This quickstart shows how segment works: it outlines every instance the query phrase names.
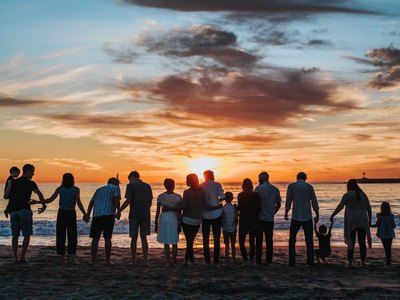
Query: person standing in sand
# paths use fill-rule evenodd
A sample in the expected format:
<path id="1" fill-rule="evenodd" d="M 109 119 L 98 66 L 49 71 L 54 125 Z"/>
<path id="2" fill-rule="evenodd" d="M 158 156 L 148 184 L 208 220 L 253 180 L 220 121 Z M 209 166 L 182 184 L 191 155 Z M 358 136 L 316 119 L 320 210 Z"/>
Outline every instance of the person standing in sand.
<path id="1" fill-rule="evenodd" d="M 175 180 L 168 178 L 164 180 L 164 186 L 167 191 L 159 195 L 157 201 L 157 207 L 155 219 L 155 231 L 157 234 L 157 241 L 163 244 L 168 266 L 175 264 L 177 255 L 179 237 L 178 230 L 179 222 L 177 214 L 180 209 L 180 205 L 182 201 L 182 197 L 178 194 L 174 193 L 175 185 Z M 170 252 L 170 243 L 172 246 L 172 262 L 171 264 Z"/>
<path id="2" fill-rule="evenodd" d="M 288 214 L 293 203 L 292 219 L 290 226 L 289 251 L 289 266 L 294 266 L 296 261 L 295 245 L 296 241 L 296 237 L 300 227 L 303 227 L 306 242 L 307 262 L 307 266 L 314 266 L 314 255 L 313 232 L 313 225 L 311 207 L 312 207 L 316 215 L 314 222 L 318 223 L 319 217 L 319 210 L 318 203 L 313 186 L 305 182 L 308 176 L 303 172 L 297 173 L 297 181 L 288 185 L 286 197 L 285 214 L 284 218 L 288 221 Z"/>
<path id="3" fill-rule="evenodd" d="M 129 219 L 129 232 L 131 239 L 131 263 L 133 266 L 136 262 L 137 241 L 140 229 L 140 236 L 141 240 L 145 266 L 148 266 L 148 248 L 147 235 L 150 235 L 150 216 L 151 218 L 150 209 L 152 204 L 153 194 L 150 185 L 144 182 L 140 178 L 140 174 L 136 171 L 132 171 L 128 177 L 130 181 L 127 187 L 126 194 L 126 200 L 116 214 L 116 218 L 119 219 L 123 210 L 129 205 L 130 206 Z"/>
<path id="4" fill-rule="evenodd" d="M 344 194 L 339 204 L 330 217 L 331 222 L 333 222 L 335 216 L 345 207 L 344 223 L 344 234 L 345 242 L 348 248 L 348 267 L 352 267 L 355 242 L 357 233 L 360 251 L 361 265 L 365 267 L 366 251 L 366 246 L 365 241 L 367 237 L 369 247 L 372 247 L 370 228 L 371 224 L 372 212 L 368 197 L 361 189 L 358 184 L 356 179 L 350 179 L 347 184 L 347 193 Z"/>
<path id="5" fill-rule="evenodd" d="M 221 230 L 222 222 L 221 224 L 222 206 L 221 201 L 223 201 L 225 196 L 224 191 L 220 183 L 215 182 L 214 172 L 210 170 L 207 170 L 203 173 L 205 180 L 200 186 L 204 190 L 206 197 L 206 206 L 202 213 L 202 224 L 203 244 L 203 248 L 204 258 L 207 265 L 210 265 L 210 249 L 209 245 L 210 233 L 210 227 L 212 228 L 214 243 L 214 265 L 218 266 L 220 255 L 220 240 Z"/>
<path id="6" fill-rule="evenodd" d="M 105 243 L 106 265 L 112 265 L 110 258 L 111 256 L 112 240 L 112 236 L 115 220 L 115 211 L 119 208 L 121 196 L 120 195 L 119 180 L 116 178 L 110 178 L 106 185 L 96 190 L 88 206 L 87 213 L 84 218 L 85 222 L 89 222 L 90 215 L 93 208 L 93 218 L 90 231 L 90 237 L 92 238 L 91 249 L 91 259 L 90 264 L 94 264 L 97 255 L 98 245 L 100 238 L 102 232 Z"/>
<path id="7" fill-rule="evenodd" d="M 274 217 L 279 210 L 281 206 L 281 198 L 279 190 L 269 182 L 269 174 L 266 172 L 261 172 L 259 175 L 259 185 L 255 188 L 255 192 L 259 194 L 261 207 L 260 212 L 258 218 L 258 227 L 256 241 L 256 263 L 261 265 L 262 252 L 263 238 L 265 235 L 266 245 L 266 259 L 267 265 L 272 265 L 273 251 L 273 239 Z"/>
<path id="8" fill-rule="evenodd" d="M 9 204 L 8 209 L 10 214 L 10 218 L 12 235 L 12 246 L 14 257 L 14 263 L 27 263 L 26 256 L 27 251 L 30 241 L 30 237 L 33 233 L 33 224 L 31 204 L 38 204 L 31 201 L 32 192 L 37 194 L 43 206 L 39 209 L 39 213 L 43 212 L 46 208 L 43 195 L 36 184 L 32 179 L 34 175 L 35 170 L 34 166 L 30 164 L 23 165 L 23 172 L 22 176 L 14 180 L 9 195 Z M 20 259 L 18 256 L 18 242 L 21 230 L 24 237 L 22 245 L 22 251 Z"/>

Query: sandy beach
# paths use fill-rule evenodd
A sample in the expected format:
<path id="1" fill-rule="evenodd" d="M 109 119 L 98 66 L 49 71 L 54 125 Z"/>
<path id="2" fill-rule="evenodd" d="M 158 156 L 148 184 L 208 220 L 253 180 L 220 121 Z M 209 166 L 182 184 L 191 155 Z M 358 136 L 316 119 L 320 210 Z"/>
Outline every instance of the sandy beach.
<path id="1" fill-rule="evenodd" d="M 144 267 L 140 255 L 136 267 L 129 266 L 129 249 L 114 248 L 112 254 L 113 266 L 105 266 L 103 249 L 99 249 L 98 265 L 92 266 L 88 264 L 90 251 L 89 247 L 79 247 L 78 252 L 80 265 L 60 265 L 54 247 L 31 246 L 28 255 L 29 263 L 21 265 L 12 264 L 11 248 L 7 246 L 0 246 L 0 298 L 67 298 L 71 299 L 86 298 L 136 298 L 179 299 L 188 298 L 199 299 L 216 298 L 221 299 L 244 298 L 248 299 L 265 298 L 281 299 L 340 298 L 346 297 L 371 299 L 379 297 L 400 298 L 400 280 L 399 249 L 394 249 L 393 267 L 383 268 L 383 248 L 369 249 L 367 259 L 367 266 L 364 270 L 360 267 L 356 248 L 355 267 L 351 269 L 345 268 L 346 249 L 342 247 L 333 248 L 329 266 L 317 265 L 311 269 L 305 266 L 305 247 L 298 247 L 298 259 L 296 267 L 287 267 L 287 247 L 275 247 L 274 266 L 250 266 L 242 267 L 240 257 L 234 266 L 223 265 L 219 268 L 205 266 L 200 249 L 196 249 L 197 266 L 191 267 L 182 267 L 183 249 L 179 249 L 179 263 L 173 267 L 167 267 L 161 249 L 150 249 L 150 267 Z"/>

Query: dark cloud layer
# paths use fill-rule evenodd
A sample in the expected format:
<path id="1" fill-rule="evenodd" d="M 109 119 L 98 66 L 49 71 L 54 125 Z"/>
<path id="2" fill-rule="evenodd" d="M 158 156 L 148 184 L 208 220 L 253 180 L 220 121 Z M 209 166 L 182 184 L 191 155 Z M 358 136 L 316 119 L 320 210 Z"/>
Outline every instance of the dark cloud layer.
<path id="1" fill-rule="evenodd" d="M 331 1 L 309 0 L 283 0 L 279 1 L 261 0 L 200 0 L 155 0 L 151 1 L 145 0 L 121 0 L 121 2 L 143 6 L 157 8 L 161 8 L 179 11 L 196 11 L 219 12 L 241 12 L 246 13 L 250 12 L 257 13 L 278 13 L 293 12 L 316 13 L 344 13 L 369 14 L 372 12 L 352 6 L 346 6 L 346 4 L 352 4 L 348 1 L 340 0 Z"/>
<path id="2" fill-rule="evenodd" d="M 376 48 L 367 52 L 367 58 L 348 57 L 351 59 L 359 63 L 366 64 L 376 67 L 377 71 L 374 77 L 368 84 L 369 88 L 378 89 L 394 88 L 400 85 L 400 49 L 395 48 L 391 46 L 386 48 Z"/>
<path id="3" fill-rule="evenodd" d="M 192 118 L 201 122 L 206 126 L 210 121 L 217 120 L 221 126 L 247 126 L 259 124 L 269 126 L 276 126 L 292 124 L 294 120 L 313 113 L 325 113 L 338 110 L 355 108 L 355 104 L 351 102 L 343 103 L 336 102 L 334 98 L 336 87 L 332 84 L 319 82 L 313 73 L 305 73 L 301 71 L 282 71 L 279 77 L 275 78 L 270 75 L 249 74 L 245 76 L 235 73 L 228 73 L 215 75 L 209 70 L 202 70 L 168 76 L 152 85 L 144 86 L 125 85 L 124 89 L 130 90 L 135 93 L 141 90 L 147 92 L 152 99 L 157 99 L 166 106 L 164 116 L 167 121 L 177 119 L 176 115 L 181 115 L 185 118 Z"/>
<path id="4" fill-rule="evenodd" d="M 13 107 L 17 108 L 20 107 L 24 107 L 39 106 L 49 104 L 54 104 L 53 102 L 41 100 L 35 100 L 17 99 L 12 97 L 4 96 L 0 96 L 0 107 Z"/>
<path id="5" fill-rule="evenodd" d="M 243 67 L 249 67 L 255 64 L 259 58 L 258 56 L 243 50 L 238 47 L 237 40 L 237 36 L 233 33 L 211 26 L 195 26 L 185 29 L 173 30 L 166 33 L 149 35 L 141 40 L 141 45 L 145 47 L 147 51 L 152 52 L 171 57 L 176 57 L 180 58 L 187 57 L 197 57 L 209 58 L 225 65 Z"/>
<path id="6" fill-rule="evenodd" d="M 50 120 L 61 121 L 70 125 L 74 127 L 79 127 L 102 128 L 110 128 L 114 127 L 119 129 L 124 127 L 131 128 L 136 128 L 145 126 L 147 124 L 145 122 L 137 120 L 135 116 L 124 115 L 123 117 L 111 115 L 101 114 L 91 115 L 89 114 L 68 113 L 64 114 L 53 114 L 47 116 Z"/>

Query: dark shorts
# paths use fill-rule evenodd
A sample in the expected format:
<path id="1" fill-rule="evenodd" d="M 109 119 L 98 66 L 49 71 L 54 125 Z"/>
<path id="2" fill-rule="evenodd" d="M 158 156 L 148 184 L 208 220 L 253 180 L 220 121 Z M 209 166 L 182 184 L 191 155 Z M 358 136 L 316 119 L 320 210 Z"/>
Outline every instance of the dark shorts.
<path id="1" fill-rule="evenodd" d="M 114 227 L 115 219 L 114 215 L 106 215 L 108 216 L 93 217 L 93 218 L 90 231 L 90 237 L 93 238 L 100 238 L 101 236 L 102 231 L 103 233 L 103 237 L 106 238 L 112 238 L 113 229 Z"/>
<path id="2" fill-rule="evenodd" d="M 33 220 L 32 216 L 33 214 L 31 210 L 25 209 L 21 209 L 10 214 L 10 218 L 11 226 L 12 236 L 20 236 L 20 232 L 22 231 L 22 235 L 25 237 L 27 236 L 31 236 L 33 233 Z"/>
<path id="3" fill-rule="evenodd" d="M 223 231 L 224 244 L 229 244 L 229 240 L 231 243 L 232 244 L 236 243 L 236 236 L 237 232 L 235 231 L 236 232 L 231 232 Z"/>
<path id="4" fill-rule="evenodd" d="M 142 220 L 132 218 L 130 219 L 129 220 L 129 233 L 130 237 L 137 237 L 140 229 L 140 236 L 143 236 L 150 235 L 150 218 Z"/>

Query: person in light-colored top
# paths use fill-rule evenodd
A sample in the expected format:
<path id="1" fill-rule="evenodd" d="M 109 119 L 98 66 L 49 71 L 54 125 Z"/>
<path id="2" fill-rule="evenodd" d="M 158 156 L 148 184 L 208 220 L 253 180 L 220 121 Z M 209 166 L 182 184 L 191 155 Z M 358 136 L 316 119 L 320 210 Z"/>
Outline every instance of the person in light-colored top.
<path id="1" fill-rule="evenodd" d="M 225 192 L 225 199 L 226 203 L 222 209 L 222 223 L 223 235 L 225 247 L 225 264 L 235 263 L 236 253 L 236 247 L 235 247 L 237 231 L 238 215 L 238 210 L 237 205 L 232 205 L 233 198 L 233 194 L 230 192 Z M 229 248 L 231 248 L 232 254 L 232 261 L 230 261 L 229 252 Z"/>
<path id="2" fill-rule="evenodd" d="M 386 266 L 391 266 L 391 252 L 392 242 L 395 237 L 395 233 L 394 229 L 396 226 L 394 215 L 391 211 L 390 204 L 385 201 L 381 203 L 380 211 L 377 215 L 377 220 L 375 224 L 370 227 L 378 227 L 376 235 L 380 238 L 382 243 L 384 247 L 386 258 Z"/>
<path id="3" fill-rule="evenodd" d="M 192 266 L 194 263 L 194 257 L 193 244 L 201 223 L 201 214 L 206 205 L 206 198 L 204 190 L 200 188 L 198 176 L 194 173 L 187 175 L 186 180 L 186 184 L 190 188 L 184 191 L 181 205 L 182 213 L 182 227 L 185 237 L 186 243 L 185 260 L 184 265 L 188 266 L 189 260 Z"/>
<path id="4" fill-rule="evenodd" d="M 279 210 L 281 206 L 281 198 L 279 190 L 269 182 L 269 174 L 266 172 L 261 172 L 259 175 L 259 185 L 255 188 L 255 192 L 259 195 L 260 199 L 261 209 L 258 218 L 258 227 L 256 241 L 256 263 L 261 265 L 263 239 L 265 235 L 266 242 L 266 260 L 268 265 L 272 265 L 273 249 L 273 236 L 274 220 L 274 216 Z"/>
<path id="5" fill-rule="evenodd" d="M 334 218 L 345 206 L 344 225 L 344 234 L 345 242 L 348 248 L 348 267 L 352 266 L 356 236 L 357 232 L 360 251 L 360 255 L 362 266 L 365 267 L 366 251 L 366 246 L 365 241 L 367 237 L 369 247 L 372 247 L 370 229 L 372 213 L 368 197 L 359 187 L 356 179 L 350 179 L 347 184 L 347 193 L 344 194 L 339 204 L 330 217 L 332 222 Z"/>
<path id="6" fill-rule="evenodd" d="M 68 235 L 68 255 L 71 256 L 71 263 L 79 264 L 75 257 L 77 245 L 77 224 L 75 206 L 77 205 L 83 215 L 83 218 L 86 219 L 86 213 L 80 198 L 80 189 L 75 186 L 75 182 L 73 174 L 69 173 L 64 173 L 62 179 L 62 185 L 56 189 L 52 196 L 44 201 L 44 203 L 52 203 L 59 195 L 59 208 L 57 216 L 56 231 L 56 248 L 57 254 L 61 256 L 61 262 L 64 263 L 68 262 L 65 256 L 65 248 L 66 238 Z"/>
<path id="7" fill-rule="evenodd" d="M 214 172 L 210 170 L 207 170 L 203 173 L 205 180 L 200 186 L 204 190 L 206 197 L 206 206 L 202 213 L 202 223 L 203 245 L 203 249 L 205 261 L 208 266 L 210 263 L 210 249 L 209 245 L 210 231 L 210 227 L 212 227 L 213 236 L 214 242 L 214 265 L 218 266 L 220 254 L 220 246 L 221 224 L 222 205 L 220 202 L 224 200 L 224 191 L 220 183 L 215 182 Z"/>
<path id="8" fill-rule="evenodd" d="M 314 221 L 317 223 L 319 219 L 319 210 L 318 203 L 313 186 L 305 182 L 308 176 L 303 172 L 299 172 L 297 175 L 297 181 L 288 185 L 286 197 L 285 212 L 285 220 L 288 220 L 288 214 L 293 204 L 292 217 L 290 227 L 289 250 L 289 266 L 294 266 L 296 261 L 296 255 L 295 251 L 296 237 L 300 227 L 303 227 L 306 242 L 307 262 L 308 266 L 314 266 L 314 255 L 313 232 L 313 225 L 311 207 L 312 207 L 316 215 Z"/>
<path id="9" fill-rule="evenodd" d="M 175 185 L 175 180 L 168 178 L 164 180 L 164 186 L 167 191 L 159 195 L 157 201 L 157 207 L 155 219 L 155 231 L 157 234 L 157 239 L 160 243 L 164 244 L 164 251 L 168 265 L 171 266 L 170 251 L 170 243 L 172 246 L 172 253 L 173 265 L 176 261 L 177 251 L 177 244 L 179 239 L 178 234 L 178 221 L 177 212 L 181 209 L 179 209 L 182 199 L 181 195 L 174 193 Z"/>
<path id="10" fill-rule="evenodd" d="M 110 178 L 107 183 L 107 185 L 96 190 L 89 204 L 86 215 L 84 219 L 88 223 L 93 208 L 93 218 L 90 230 L 90 237 L 92 238 L 91 249 L 91 259 L 90 264 L 94 265 L 97 254 L 98 244 L 102 233 L 103 233 L 105 249 L 106 263 L 108 265 L 112 265 L 110 258 L 111 254 L 112 242 L 111 242 L 115 219 L 115 212 L 119 209 L 121 196 L 119 185 L 119 180 L 116 178 Z"/>

